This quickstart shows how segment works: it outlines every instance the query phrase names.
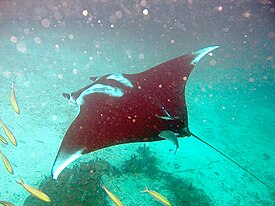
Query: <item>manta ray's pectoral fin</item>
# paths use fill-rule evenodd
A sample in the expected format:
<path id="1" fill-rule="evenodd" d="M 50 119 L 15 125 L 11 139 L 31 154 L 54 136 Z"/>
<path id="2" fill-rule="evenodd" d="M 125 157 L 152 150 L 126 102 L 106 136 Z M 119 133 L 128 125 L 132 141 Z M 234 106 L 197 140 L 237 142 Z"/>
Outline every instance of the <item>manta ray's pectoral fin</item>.
<path id="1" fill-rule="evenodd" d="M 57 179 L 57 178 L 64 168 L 65 168 L 72 162 L 82 156 L 83 150 L 84 149 L 77 151 L 73 153 L 67 153 L 63 151 L 59 151 L 57 156 L 55 160 L 54 166 L 52 168 L 52 175 L 53 179 Z"/>

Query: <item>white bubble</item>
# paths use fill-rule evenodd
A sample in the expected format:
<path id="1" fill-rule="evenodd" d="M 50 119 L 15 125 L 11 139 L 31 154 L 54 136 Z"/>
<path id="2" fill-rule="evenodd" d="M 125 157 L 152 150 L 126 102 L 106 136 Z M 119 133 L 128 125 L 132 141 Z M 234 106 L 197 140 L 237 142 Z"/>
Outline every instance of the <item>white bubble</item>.
<path id="1" fill-rule="evenodd" d="M 11 36 L 10 39 L 11 42 L 16 43 L 17 41 L 17 37 L 15 36 Z"/>
<path id="2" fill-rule="evenodd" d="M 251 12 L 252 11 L 248 10 L 246 11 L 241 15 L 244 17 L 249 18 L 251 16 Z"/>
<path id="3" fill-rule="evenodd" d="M 63 74 L 58 74 L 58 78 L 61 79 L 63 78 Z"/>
<path id="4" fill-rule="evenodd" d="M 53 119 L 54 121 L 57 120 L 57 115 L 53 115 L 52 117 L 52 121 Z"/>
<path id="5" fill-rule="evenodd" d="M 220 12 L 224 9 L 223 8 L 222 6 L 216 6 L 215 9 L 216 10 Z"/>
<path id="6" fill-rule="evenodd" d="M 173 44 L 175 43 L 175 40 L 171 39 L 173 40 L 169 41 Z"/>
<path id="7" fill-rule="evenodd" d="M 30 84 L 29 81 L 24 81 L 23 84 L 25 87 L 29 87 Z"/>
<path id="8" fill-rule="evenodd" d="M 26 28 L 24 29 L 24 33 L 28 35 L 29 33 L 30 35 L 30 29 Z"/>
<path id="9" fill-rule="evenodd" d="M 144 9 L 143 12 L 144 15 L 147 16 L 149 12 L 148 9 Z"/>
<path id="10" fill-rule="evenodd" d="M 140 53 L 142 54 L 139 54 L 139 59 L 144 59 L 144 54 Z"/>
<path id="11" fill-rule="evenodd" d="M 41 42 L 41 41 L 40 37 L 35 37 L 34 40 L 35 43 L 40 44 Z"/>
<path id="12" fill-rule="evenodd" d="M 72 73 L 75 75 L 79 72 L 78 71 L 77 69 L 73 69 Z"/>
<path id="13" fill-rule="evenodd" d="M 210 63 L 211 67 L 212 66 L 216 65 L 216 60 L 211 60 Z"/>
<path id="14" fill-rule="evenodd" d="M 91 57 L 90 55 L 89 60 L 92 61 L 93 59 L 92 55 Z"/>
<path id="15" fill-rule="evenodd" d="M 16 47 L 19 52 L 24 53 L 27 51 L 27 48 L 25 43 L 21 41 L 19 42 L 17 42 Z"/>
<path id="16" fill-rule="evenodd" d="M 57 44 L 54 45 L 56 49 L 59 49 L 59 45 Z"/>
<path id="17" fill-rule="evenodd" d="M 122 18 L 122 12 L 121 11 L 117 11 L 115 14 L 115 15 L 118 19 Z"/>
<path id="18" fill-rule="evenodd" d="M 83 10 L 82 14 L 84 15 L 82 16 L 87 16 L 88 15 L 88 11 L 87 10 Z"/>
<path id="19" fill-rule="evenodd" d="M 249 82 L 253 83 L 254 82 L 254 78 L 250 77 L 249 80 Z"/>
<path id="20" fill-rule="evenodd" d="M 224 27 L 226 28 L 223 28 L 223 30 L 225 33 L 229 32 L 229 28 L 228 27 Z"/>
<path id="21" fill-rule="evenodd" d="M 58 11 L 57 10 L 54 14 L 55 19 L 57 20 L 61 20 L 62 18 L 62 13 Z"/>
<path id="22" fill-rule="evenodd" d="M 70 34 L 69 37 L 69 39 L 73 39 L 74 38 L 73 34 Z"/>
<path id="23" fill-rule="evenodd" d="M 50 26 L 50 21 L 47 19 L 45 18 L 41 20 L 41 25 L 46 28 L 49 28 Z"/>
<path id="24" fill-rule="evenodd" d="M 5 78 L 10 78 L 12 74 L 10 71 L 5 71 L 4 70 L 3 75 Z"/>

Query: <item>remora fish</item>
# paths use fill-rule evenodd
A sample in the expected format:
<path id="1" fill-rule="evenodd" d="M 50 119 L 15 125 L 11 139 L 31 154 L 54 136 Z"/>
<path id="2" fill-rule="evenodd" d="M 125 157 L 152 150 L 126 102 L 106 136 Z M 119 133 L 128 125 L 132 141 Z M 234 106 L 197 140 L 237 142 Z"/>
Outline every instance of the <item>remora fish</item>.
<path id="1" fill-rule="evenodd" d="M 176 149 L 174 153 L 174 155 L 177 151 L 179 147 L 177 136 L 178 134 L 173 132 L 169 130 L 165 130 L 159 133 L 159 137 L 165 139 L 172 141 L 176 147 Z"/>

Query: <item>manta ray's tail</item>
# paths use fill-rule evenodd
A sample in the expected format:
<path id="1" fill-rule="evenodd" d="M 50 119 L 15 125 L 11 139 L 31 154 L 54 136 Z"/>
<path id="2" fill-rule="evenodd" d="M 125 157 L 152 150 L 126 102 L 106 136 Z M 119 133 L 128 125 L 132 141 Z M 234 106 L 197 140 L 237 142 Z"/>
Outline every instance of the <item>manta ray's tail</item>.
<path id="1" fill-rule="evenodd" d="M 266 184 L 266 183 L 250 172 L 245 168 L 237 162 L 222 152 L 220 151 L 216 148 L 208 143 L 204 140 L 197 136 L 191 132 L 190 132 L 188 128 L 185 128 L 184 130 L 184 134 L 187 136 L 192 136 L 199 140 L 200 141 L 213 149 L 226 158 L 232 162 L 240 168 L 256 179 L 263 184 L 269 188 L 271 188 L 270 186 Z"/>

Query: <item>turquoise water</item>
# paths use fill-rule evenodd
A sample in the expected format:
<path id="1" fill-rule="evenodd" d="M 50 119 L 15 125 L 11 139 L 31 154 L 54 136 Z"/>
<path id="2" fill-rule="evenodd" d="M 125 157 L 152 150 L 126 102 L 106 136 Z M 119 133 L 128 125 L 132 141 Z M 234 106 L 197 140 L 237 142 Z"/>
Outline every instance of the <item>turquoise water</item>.
<path id="1" fill-rule="evenodd" d="M 274 4 L 263 1 L 256 2 L 242 1 L 215 3 L 211 1 L 198 2 L 194 1 L 84 1 L 80 3 L 57 1 L 40 2 L 0 1 L 0 89 L 1 93 L 0 106 L 1 118 L 13 133 L 18 142 L 17 146 L 1 144 L 0 149 L 7 157 L 13 168 L 14 174 L 10 175 L 1 161 L 0 168 L 0 200 L 10 201 L 15 205 L 114 205 L 100 186 L 100 181 L 126 205 L 162 205 L 147 194 L 139 193 L 147 187 L 162 194 L 174 205 L 275 205 L 274 176 L 275 131 L 274 82 Z M 158 64 L 198 49 L 219 44 L 220 48 L 205 57 L 199 62 L 188 80 L 186 91 L 186 97 L 189 119 L 189 127 L 191 131 L 236 161 L 271 187 L 267 187 L 207 146 L 192 137 L 179 139 L 179 151 L 174 155 L 174 145 L 168 141 L 119 145 L 100 150 L 81 157 L 70 166 L 56 182 L 50 179 L 51 168 L 66 130 L 77 115 L 77 110 L 62 96 L 63 92 L 71 93 L 91 83 L 89 77 L 118 72 L 134 74 L 146 70 Z M 51 197 L 53 203 L 45 203 L 33 197 L 15 181 L 20 179 L 32 186 L 41 189 Z M 10 103 L 11 82 L 14 81 L 17 100 L 21 111 L 19 115 L 15 114 Z M 0 134 L 7 139 L 2 129 Z M 83 15 L 84 10 L 88 11 L 87 16 Z M 148 9 L 148 16 L 144 10 Z"/>

